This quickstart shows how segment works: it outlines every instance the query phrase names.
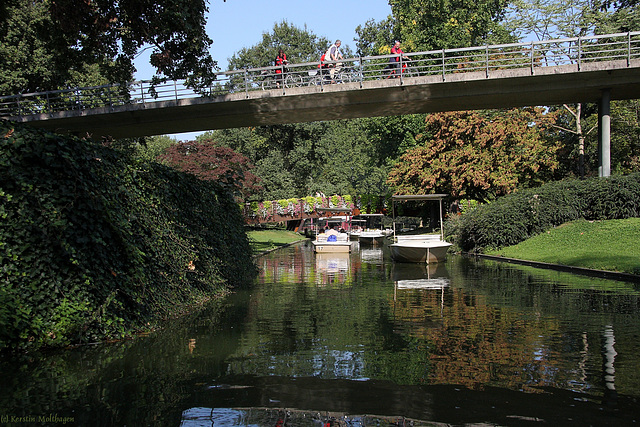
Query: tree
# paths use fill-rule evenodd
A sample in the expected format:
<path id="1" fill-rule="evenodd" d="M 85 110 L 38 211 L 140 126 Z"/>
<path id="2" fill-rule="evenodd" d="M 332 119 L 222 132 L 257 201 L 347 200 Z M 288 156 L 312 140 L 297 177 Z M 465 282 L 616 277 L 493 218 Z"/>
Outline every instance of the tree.
<path id="1" fill-rule="evenodd" d="M 389 183 L 399 193 L 409 194 L 432 193 L 446 193 L 456 197 L 463 197 L 486 201 L 515 190 L 519 186 L 530 187 L 538 185 L 551 177 L 558 166 L 555 154 L 559 146 L 546 138 L 545 133 L 554 121 L 554 113 L 545 113 L 539 108 L 525 108 L 503 111 L 492 115 L 466 111 L 434 114 L 427 116 L 424 143 L 408 151 L 400 158 L 389 175 Z"/>
<path id="2" fill-rule="evenodd" d="M 331 44 L 329 40 L 324 37 L 316 36 L 305 27 L 301 29 L 283 20 L 282 22 L 275 24 L 272 31 L 263 33 L 261 42 L 249 48 L 243 48 L 233 55 L 229 60 L 228 70 L 237 70 L 255 67 L 264 67 L 274 65 L 274 60 L 279 49 L 283 49 L 290 63 L 299 63 L 319 61 L 322 54 Z M 346 52 L 343 47 L 343 54 Z"/>
<path id="3" fill-rule="evenodd" d="M 7 93 L 29 92 L 61 88 L 72 83 L 71 71 L 83 72 L 86 67 L 98 65 L 101 76 L 109 82 L 126 84 L 131 80 L 134 70 L 133 59 L 145 49 L 151 49 L 150 62 L 156 69 L 155 80 L 169 79 L 186 79 L 186 84 L 197 89 L 209 86 L 214 78 L 216 64 L 207 52 L 211 42 L 205 31 L 206 0 L 169 0 L 153 1 L 107 0 L 78 1 L 74 0 L 9 0 L 4 2 L 0 14 L 0 37 L 2 58 L 0 86 Z"/>
<path id="4" fill-rule="evenodd" d="M 508 35 L 499 22 L 504 15 L 508 0 L 481 0 L 470 2 L 459 0 L 389 0 L 394 21 L 394 36 L 402 41 L 409 51 L 423 51 L 437 49 L 475 46 L 507 41 Z"/>
<path id="5" fill-rule="evenodd" d="M 240 199 L 244 200 L 258 190 L 258 179 L 251 171 L 253 167 L 246 157 L 226 147 L 219 146 L 212 141 L 197 142 L 193 141 L 175 144 L 169 147 L 165 151 L 158 159 L 167 163 L 176 169 L 192 174 L 204 180 L 216 181 Z"/>

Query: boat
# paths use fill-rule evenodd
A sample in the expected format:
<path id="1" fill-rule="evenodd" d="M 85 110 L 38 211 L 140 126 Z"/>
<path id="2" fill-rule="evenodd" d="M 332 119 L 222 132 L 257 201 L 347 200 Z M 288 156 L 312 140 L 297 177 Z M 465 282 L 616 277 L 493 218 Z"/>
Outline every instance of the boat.
<path id="1" fill-rule="evenodd" d="M 316 237 L 312 242 L 315 253 L 338 252 L 343 252 L 350 253 L 352 250 L 355 243 L 349 239 L 349 234 L 345 232 L 339 232 L 333 229 L 330 229 L 316 235 Z"/>
<path id="2" fill-rule="evenodd" d="M 357 233 L 360 244 L 365 245 L 370 245 L 375 246 L 383 244 L 384 240 L 388 234 L 388 232 L 382 228 L 383 224 L 382 219 L 384 214 L 360 214 L 351 221 L 364 221 L 365 226 Z M 374 228 L 373 225 L 375 219 L 379 224 L 379 228 Z"/>
<path id="3" fill-rule="evenodd" d="M 441 262 L 445 261 L 447 253 L 451 243 L 444 241 L 443 234 L 442 209 L 442 200 L 448 195 L 444 194 L 433 194 L 429 195 L 396 195 L 392 196 L 393 208 L 394 228 L 393 243 L 388 245 L 390 252 L 391 259 L 395 262 L 424 263 L 428 264 Z M 397 236 L 395 232 L 395 202 L 418 201 L 437 201 L 439 202 L 440 208 L 440 234 L 423 234 L 417 235 Z"/>

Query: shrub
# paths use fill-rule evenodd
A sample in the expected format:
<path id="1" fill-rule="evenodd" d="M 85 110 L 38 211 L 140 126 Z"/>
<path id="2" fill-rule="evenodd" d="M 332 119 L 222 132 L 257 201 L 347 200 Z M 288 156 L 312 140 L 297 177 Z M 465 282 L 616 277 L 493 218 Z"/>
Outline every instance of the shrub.
<path id="1" fill-rule="evenodd" d="M 522 190 L 500 198 L 491 203 L 481 206 L 458 218 L 452 218 L 445 223 L 446 236 L 463 251 L 474 251 L 479 252 L 485 249 L 495 249 L 516 244 L 558 225 L 581 218 L 589 220 L 618 219 L 640 216 L 640 173 L 627 176 L 615 176 L 607 178 L 593 178 L 585 180 L 568 180 L 550 183 L 537 188 Z"/>
<path id="2" fill-rule="evenodd" d="M 120 153 L 89 141 L 47 133 L 0 120 L 0 282 L 0 348 L 33 348 L 45 345 L 60 345 L 119 337 L 158 319 L 175 315 L 189 305 L 205 299 L 229 286 L 237 286 L 247 282 L 252 271 L 251 253 L 238 206 L 230 195 L 214 182 L 203 182 L 192 176 L 155 163 L 133 162 Z"/>

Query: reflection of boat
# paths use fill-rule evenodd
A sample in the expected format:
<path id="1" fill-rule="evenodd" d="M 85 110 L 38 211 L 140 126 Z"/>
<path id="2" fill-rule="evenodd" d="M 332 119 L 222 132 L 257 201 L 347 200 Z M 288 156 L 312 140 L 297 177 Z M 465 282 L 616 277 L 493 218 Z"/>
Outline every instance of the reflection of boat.
<path id="1" fill-rule="evenodd" d="M 360 251 L 360 258 L 362 261 L 371 262 L 382 263 L 384 259 L 384 253 L 382 247 L 376 247 L 362 248 L 361 246 Z"/>
<path id="2" fill-rule="evenodd" d="M 316 270 L 317 274 L 316 279 L 317 283 L 326 284 L 344 284 L 349 280 L 349 276 L 351 264 L 350 253 L 346 252 L 320 252 L 315 254 L 316 262 Z"/>
<path id="3" fill-rule="evenodd" d="M 441 263 L 431 264 L 405 263 L 397 263 L 392 266 L 391 277 L 395 284 L 397 289 L 442 289 L 448 286 L 450 282 L 445 265 Z"/>
<path id="4" fill-rule="evenodd" d="M 395 208 L 394 211 L 394 234 L 393 243 L 389 245 L 390 254 L 393 261 L 400 262 L 427 263 L 436 263 L 444 261 L 448 250 L 451 244 L 443 240 L 442 209 L 442 199 L 447 195 L 441 194 L 435 194 L 431 195 L 396 195 L 392 196 L 393 202 L 400 201 L 415 201 L 438 200 L 440 205 L 440 226 L 441 230 L 439 235 L 428 234 L 407 236 L 395 236 Z"/>
<path id="5" fill-rule="evenodd" d="M 350 266 L 350 256 L 348 252 L 316 253 L 316 268 L 319 272 L 326 273 L 335 273 L 348 271 Z"/>

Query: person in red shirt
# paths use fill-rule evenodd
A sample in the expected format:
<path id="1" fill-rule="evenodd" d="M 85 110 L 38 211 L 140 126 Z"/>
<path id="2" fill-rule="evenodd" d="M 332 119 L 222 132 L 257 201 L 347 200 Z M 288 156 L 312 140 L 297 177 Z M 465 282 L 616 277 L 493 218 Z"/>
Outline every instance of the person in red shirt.
<path id="1" fill-rule="evenodd" d="M 283 71 L 284 67 L 282 67 L 288 63 L 288 62 L 285 54 L 282 48 L 279 50 L 274 62 L 274 66 L 281 67 L 275 70 L 276 76 L 276 83 L 279 88 L 283 78 Z"/>
<path id="2" fill-rule="evenodd" d="M 405 55 L 400 46 L 400 42 L 396 40 L 393 47 L 391 49 L 391 54 L 398 55 L 389 59 L 389 64 L 387 68 L 391 70 L 387 79 L 393 76 L 398 77 L 400 73 L 400 66 L 401 56 L 404 61 L 410 59 Z M 403 64 L 403 68 L 406 67 L 406 64 Z"/>

